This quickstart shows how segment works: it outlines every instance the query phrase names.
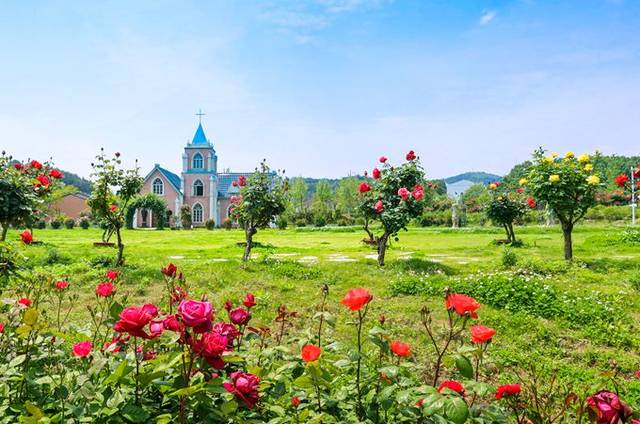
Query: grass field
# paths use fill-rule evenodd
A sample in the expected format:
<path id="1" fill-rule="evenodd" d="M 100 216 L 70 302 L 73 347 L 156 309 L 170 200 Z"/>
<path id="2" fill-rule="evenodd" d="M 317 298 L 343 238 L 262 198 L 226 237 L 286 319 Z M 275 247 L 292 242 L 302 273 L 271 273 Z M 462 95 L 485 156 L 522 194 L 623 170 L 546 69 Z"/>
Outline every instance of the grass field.
<path id="1" fill-rule="evenodd" d="M 499 330 L 491 349 L 494 369 L 504 369 L 501 375 L 508 375 L 512 364 L 536 364 L 547 379 L 554 372 L 576 391 L 590 391 L 593 385 L 604 385 L 602 374 L 619 368 L 623 396 L 635 408 L 640 407 L 640 381 L 632 375 L 640 366 L 640 338 L 637 329 L 640 281 L 640 243 L 622 237 L 625 227 L 601 226 L 579 226 L 574 233 L 575 262 L 567 265 L 562 258 L 562 240 L 559 228 L 531 227 L 515 229 L 525 246 L 512 249 L 517 262 L 506 267 L 503 261 L 505 248 L 492 242 L 503 235 L 501 230 L 492 228 L 438 229 L 412 228 L 392 244 L 385 269 L 377 268 L 373 250 L 362 243 L 363 231 L 352 228 L 268 230 L 260 231 L 255 239 L 259 244 L 248 266 L 241 263 L 243 232 L 236 230 L 155 231 L 133 230 L 124 232 L 126 264 L 122 271 L 125 290 L 129 293 L 128 303 L 159 302 L 163 284 L 160 268 L 172 261 L 186 275 L 192 294 L 206 294 L 219 309 L 226 298 L 238 298 L 251 291 L 258 299 L 255 324 L 271 324 L 278 304 L 300 312 L 299 327 L 309 322 L 320 297 L 322 284 L 330 286 L 330 308 L 341 317 L 347 317 L 338 302 L 348 288 L 360 286 L 369 288 L 375 295 L 371 317 L 385 313 L 389 328 L 399 327 L 398 337 L 412 341 L 418 357 L 431 354 L 419 324 L 419 309 L 424 305 L 434 308 L 440 317 L 443 287 L 471 294 L 483 303 L 481 321 Z M 82 296 L 71 317 L 80 328 L 86 320 L 85 301 L 92 298 L 94 285 L 104 276 L 106 258 L 115 256 L 115 250 L 92 247 L 101 235 L 98 229 L 35 230 L 35 238 L 44 241 L 42 245 L 21 248 L 32 268 L 56 278 L 67 278 Z M 344 319 L 339 319 L 335 332 L 338 339 L 353 333 L 344 331 Z M 16 231 L 9 233 L 9 240 L 18 238 Z"/>

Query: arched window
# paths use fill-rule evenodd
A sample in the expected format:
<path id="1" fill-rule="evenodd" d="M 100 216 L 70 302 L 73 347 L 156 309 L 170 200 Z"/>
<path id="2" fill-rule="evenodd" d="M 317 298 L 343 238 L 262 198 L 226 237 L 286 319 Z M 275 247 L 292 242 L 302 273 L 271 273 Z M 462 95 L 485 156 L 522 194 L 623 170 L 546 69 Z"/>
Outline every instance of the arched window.
<path id="1" fill-rule="evenodd" d="M 164 193 L 164 185 L 163 181 L 159 178 L 157 178 L 153 181 L 152 186 L 152 192 L 157 195 L 163 195 Z"/>
<path id="2" fill-rule="evenodd" d="M 192 168 L 195 169 L 203 169 L 204 167 L 204 162 L 203 157 L 200 153 L 196 153 L 193 157 L 192 162 Z"/>
<path id="3" fill-rule="evenodd" d="M 192 222 L 195 223 L 202 223 L 203 221 L 203 207 L 199 204 L 197 203 L 193 206 L 192 211 Z"/>
<path id="4" fill-rule="evenodd" d="M 193 191 L 193 196 L 204 196 L 204 186 L 201 180 L 197 179 L 199 180 L 195 180 L 193 184 L 193 188 L 192 193 Z"/>

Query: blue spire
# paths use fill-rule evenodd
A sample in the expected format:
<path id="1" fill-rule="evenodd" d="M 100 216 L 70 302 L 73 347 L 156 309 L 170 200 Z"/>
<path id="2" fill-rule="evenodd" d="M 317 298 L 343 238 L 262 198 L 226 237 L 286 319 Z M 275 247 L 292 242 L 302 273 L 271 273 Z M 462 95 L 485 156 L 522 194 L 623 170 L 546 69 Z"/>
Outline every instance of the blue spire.
<path id="1" fill-rule="evenodd" d="M 203 129 L 201 123 L 200 123 L 196 131 L 191 144 L 198 145 L 204 145 L 208 144 L 208 141 L 206 137 Z"/>

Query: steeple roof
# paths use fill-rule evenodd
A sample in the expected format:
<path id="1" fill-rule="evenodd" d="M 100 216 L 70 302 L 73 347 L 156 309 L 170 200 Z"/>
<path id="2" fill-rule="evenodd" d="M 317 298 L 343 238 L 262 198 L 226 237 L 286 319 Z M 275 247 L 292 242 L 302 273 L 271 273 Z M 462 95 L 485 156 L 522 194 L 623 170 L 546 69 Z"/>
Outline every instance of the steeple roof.
<path id="1" fill-rule="evenodd" d="M 205 145 L 209 144 L 209 143 L 206 137 L 202 126 L 200 122 L 195 133 L 191 144 L 196 145 Z"/>

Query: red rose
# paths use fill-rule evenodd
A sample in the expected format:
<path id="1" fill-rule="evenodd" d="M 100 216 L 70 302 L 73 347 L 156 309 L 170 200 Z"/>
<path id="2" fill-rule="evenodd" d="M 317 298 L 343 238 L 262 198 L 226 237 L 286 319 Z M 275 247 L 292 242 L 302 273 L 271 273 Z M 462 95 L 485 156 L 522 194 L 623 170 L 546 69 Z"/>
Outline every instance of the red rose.
<path id="1" fill-rule="evenodd" d="M 537 204 L 534 198 L 533 197 L 529 197 L 527 199 L 527 203 L 528 205 L 531 209 L 535 209 L 537 206 Z"/>
<path id="2" fill-rule="evenodd" d="M 46 188 L 50 185 L 50 181 L 48 177 L 44 175 L 38 175 L 35 179 L 39 182 L 35 185 L 40 186 L 42 186 Z"/>
<path id="3" fill-rule="evenodd" d="M 69 285 L 69 282 L 62 280 L 61 281 L 57 281 L 55 284 L 55 287 L 60 290 L 66 289 Z"/>
<path id="4" fill-rule="evenodd" d="M 409 344 L 400 342 L 401 341 L 395 340 L 390 345 L 390 350 L 396 355 L 400 357 L 407 357 L 411 355 L 411 349 Z"/>
<path id="5" fill-rule="evenodd" d="M 185 327 L 183 323 L 177 319 L 176 315 L 174 314 L 166 317 L 163 321 L 163 325 L 164 329 L 175 332 L 180 332 L 184 331 Z"/>
<path id="6" fill-rule="evenodd" d="M 407 161 L 412 161 L 416 159 L 416 156 L 413 150 L 411 150 L 407 153 L 406 158 Z"/>
<path id="7" fill-rule="evenodd" d="M 111 213 L 115 213 L 118 209 L 118 205 L 116 204 L 111 204 L 109 208 L 109 210 Z"/>
<path id="8" fill-rule="evenodd" d="M 164 331 L 164 320 L 152 320 L 149 326 L 150 334 L 152 338 L 159 337 Z"/>
<path id="9" fill-rule="evenodd" d="M 73 351 L 73 356 L 80 357 L 86 357 L 91 353 L 92 349 L 93 346 L 91 341 L 85 341 L 77 343 L 73 346 L 72 353 Z"/>
<path id="10" fill-rule="evenodd" d="M 371 190 L 371 186 L 367 183 L 365 182 L 361 182 L 358 188 L 359 193 L 365 193 L 370 191 Z"/>
<path id="11" fill-rule="evenodd" d="M 115 288 L 113 284 L 109 282 L 103 282 L 105 283 L 100 283 L 97 285 L 95 290 L 97 295 L 103 297 L 107 297 L 113 294 L 115 290 Z"/>
<path id="12" fill-rule="evenodd" d="M 233 181 L 232 184 L 233 187 L 237 187 L 238 185 L 237 181 Z"/>
<path id="13" fill-rule="evenodd" d="M 162 268 L 161 271 L 164 275 L 170 278 L 174 278 L 176 276 L 177 268 L 173 263 L 169 263 L 167 266 Z"/>
<path id="14" fill-rule="evenodd" d="M 382 163 L 386 163 L 388 159 L 387 157 L 383 156 L 382 155 L 379 159 L 379 162 Z"/>
<path id="15" fill-rule="evenodd" d="M 20 163 L 16 163 L 15 162 L 14 167 L 17 170 L 21 170 L 23 167 L 24 166 Z"/>
<path id="16" fill-rule="evenodd" d="M 33 242 L 33 237 L 31 232 L 27 230 L 26 230 L 21 233 L 20 234 L 21 239 L 24 244 L 29 245 Z"/>
<path id="17" fill-rule="evenodd" d="M 452 380 L 446 380 L 441 383 L 441 384 L 438 389 L 438 392 L 442 393 L 445 389 L 448 389 L 462 395 L 464 394 L 464 388 L 462 384 L 456 381 Z"/>
<path id="18" fill-rule="evenodd" d="M 0 333 L 3 333 L 4 329 L 4 324 L 0 322 Z"/>
<path id="19" fill-rule="evenodd" d="M 412 195 L 416 201 L 420 201 L 425 198 L 424 197 L 425 193 L 424 194 L 424 189 L 421 185 L 417 185 L 413 188 Z"/>
<path id="20" fill-rule="evenodd" d="M 468 296 L 461 294 L 449 294 L 446 299 L 446 309 L 450 310 L 454 309 L 457 314 L 461 316 L 469 316 L 472 318 L 477 318 L 478 316 L 476 311 L 481 306 L 476 300 Z"/>
<path id="21" fill-rule="evenodd" d="M 617 395 L 607 390 L 602 390 L 587 398 L 587 404 L 590 410 L 590 414 L 595 420 L 596 424 L 616 424 L 620 422 L 626 422 L 627 418 L 632 417 L 632 412 L 628 405 L 621 401 Z"/>
<path id="22" fill-rule="evenodd" d="M 223 383 L 224 388 L 235 396 L 237 400 L 241 401 L 251 410 L 259 400 L 260 395 L 258 391 L 259 383 L 259 378 L 253 374 L 240 372 L 235 372 L 230 375 L 232 381 Z"/>
<path id="23" fill-rule="evenodd" d="M 52 169 L 49 173 L 49 176 L 56 179 L 60 179 L 63 177 L 63 173 L 60 171 L 56 169 Z"/>
<path id="24" fill-rule="evenodd" d="M 377 168 L 374 168 L 372 172 L 372 175 L 375 180 L 380 179 L 381 175 L 381 171 Z"/>
<path id="25" fill-rule="evenodd" d="M 203 333 L 208 331 L 212 328 L 213 308 L 209 302 L 191 300 L 187 300 L 181 302 L 178 308 L 178 314 L 181 318 L 183 323 L 188 327 L 192 327 L 195 333 Z"/>
<path id="26" fill-rule="evenodd" d="M 303 347 L 301 351 L 301 355 L 302 359 L 306 362 L 311 362 L 315 361 L 320 357 L 321 353 L 321 348 L 315 345 L 311 344 L 308 344 Z"/>
<path id="27" fill-rule="evenodd" d="M 113 270 L 108 270 L 105 275 L 107 279 L 112 280 L 114 280 L 118 278 L 119 274 L 117 271 Z"/>
<path id="28" fill-rule="evenodd" d="M 42 164 L 36 160 L 32 160 L 30 163 L 30 166 L 34 168 L 39 170 L 42 169 Z"/>
<path id="29" fill-rule="evenodd" d="M 240 307 L 233 310 L 229 311 L 229 317 L 232 323 L 236 325 L 246 325 L 251 318 L 250 312 L 243 308 Z"/>
<path id="30" fill-rule="evenodd" d="M 498 386 L 495 397 L 498 401 L 499 400 L 506 396 L 515 396 L 521 393 L 521 388 L 519 384 L 508 384 L 506 385 Z"/>
<path id="31" fill-rule="evenodd" d="M 384 211 L 384 205 L 382 201 L 383 200 L 379 200 L 375 203 L 374 207 L 375 211 L 380 214 L 381 213 Z"/>
<path id="32" fill-rule="evenodd" d="M 614 178 L 614 180 L 615 184 L 620 187 L 624 187 L 627 182 L 629 179 L 628 175 L 624 174 L 621 174 Z"/>
<path id="33" fill-rule="evenodd" d="M 475 325 L 470 328 L 471 334 L 471 342 L 477 344 L 486 343 L 490 341 L 496 333 L 495 329 L 481 325 Z"/>
<path id="34" fill-rule="evenodd" d="M 20 298 L 18 301 L 18 303 L 26 307 L 30 307 L 32 304 L 32 300 L 28 298 Z"/>
<path id="35" fill-rule="evenodd" d="M 398 191 L 397 193 L 401 198 L 404 201 L 408 200 L 410 194 L 409 190 L 405 187 L 401 187 Z"/>
<path id="36" fill-rule="evenodd" d="M 238 186 L 243 187 L 246 185 L 246 177 L 244 176 L 240 176 L 238 179 Z"/>
<path id="37" fill-rule="evenodd" d="M 256 305 L 256 303 L 254 295 L 251 293 L 247 293 L 243 302 L 244 306 L 248 308 L 251 308 Z"/>
<path id="38" fill-rule="evenodd" d="M 524 191 L 524 188 L 520 187 L 516 189 L 516 192 L 520 194 L 524 193 L 525 189 Z"/>
<path id="39" fill-rule="evenodd" d="M 354 288 L 350 289 L 341 301 L 342 304 L 346 306 L 353 311 L 357 311 L 361 309 L 366 305 L 373 299 L 373 295 L 369 291 L 364 288 Z"/>
<path id="40" fill-rule="evenodd" d="M 229 342 L 227 337 L 216 332 L 210 332 L 202 335 L 201 339 L 194 343 L 193 348 L 194 352 L 203 357 L 213 368 L 220 369 L 224 367 L 224 362 L 221 357 L 223 353 L 229 349 Z"/>
<path id="41" fill-rule="evenodd" d="M 299 406 L 300 402 L 300 401 L 299 397 L 295 396 L 291 398 L 291 404 L 294 408 L 295 407 Z"/>
<path id="42" fill-rule="evenodd" d="M 154 305 L 146 304 L 141 307 L 129 307 L 124 309 L 120 314 L 120 319 L 114 326 L 114 330 L 121 333 L 126 332 L 130 335 L 136 337 L 149 338 L 149 335 L 144 331 L 144 327 L 151 322 L 152 319 L 157 316 L 158 310 Z"/>

